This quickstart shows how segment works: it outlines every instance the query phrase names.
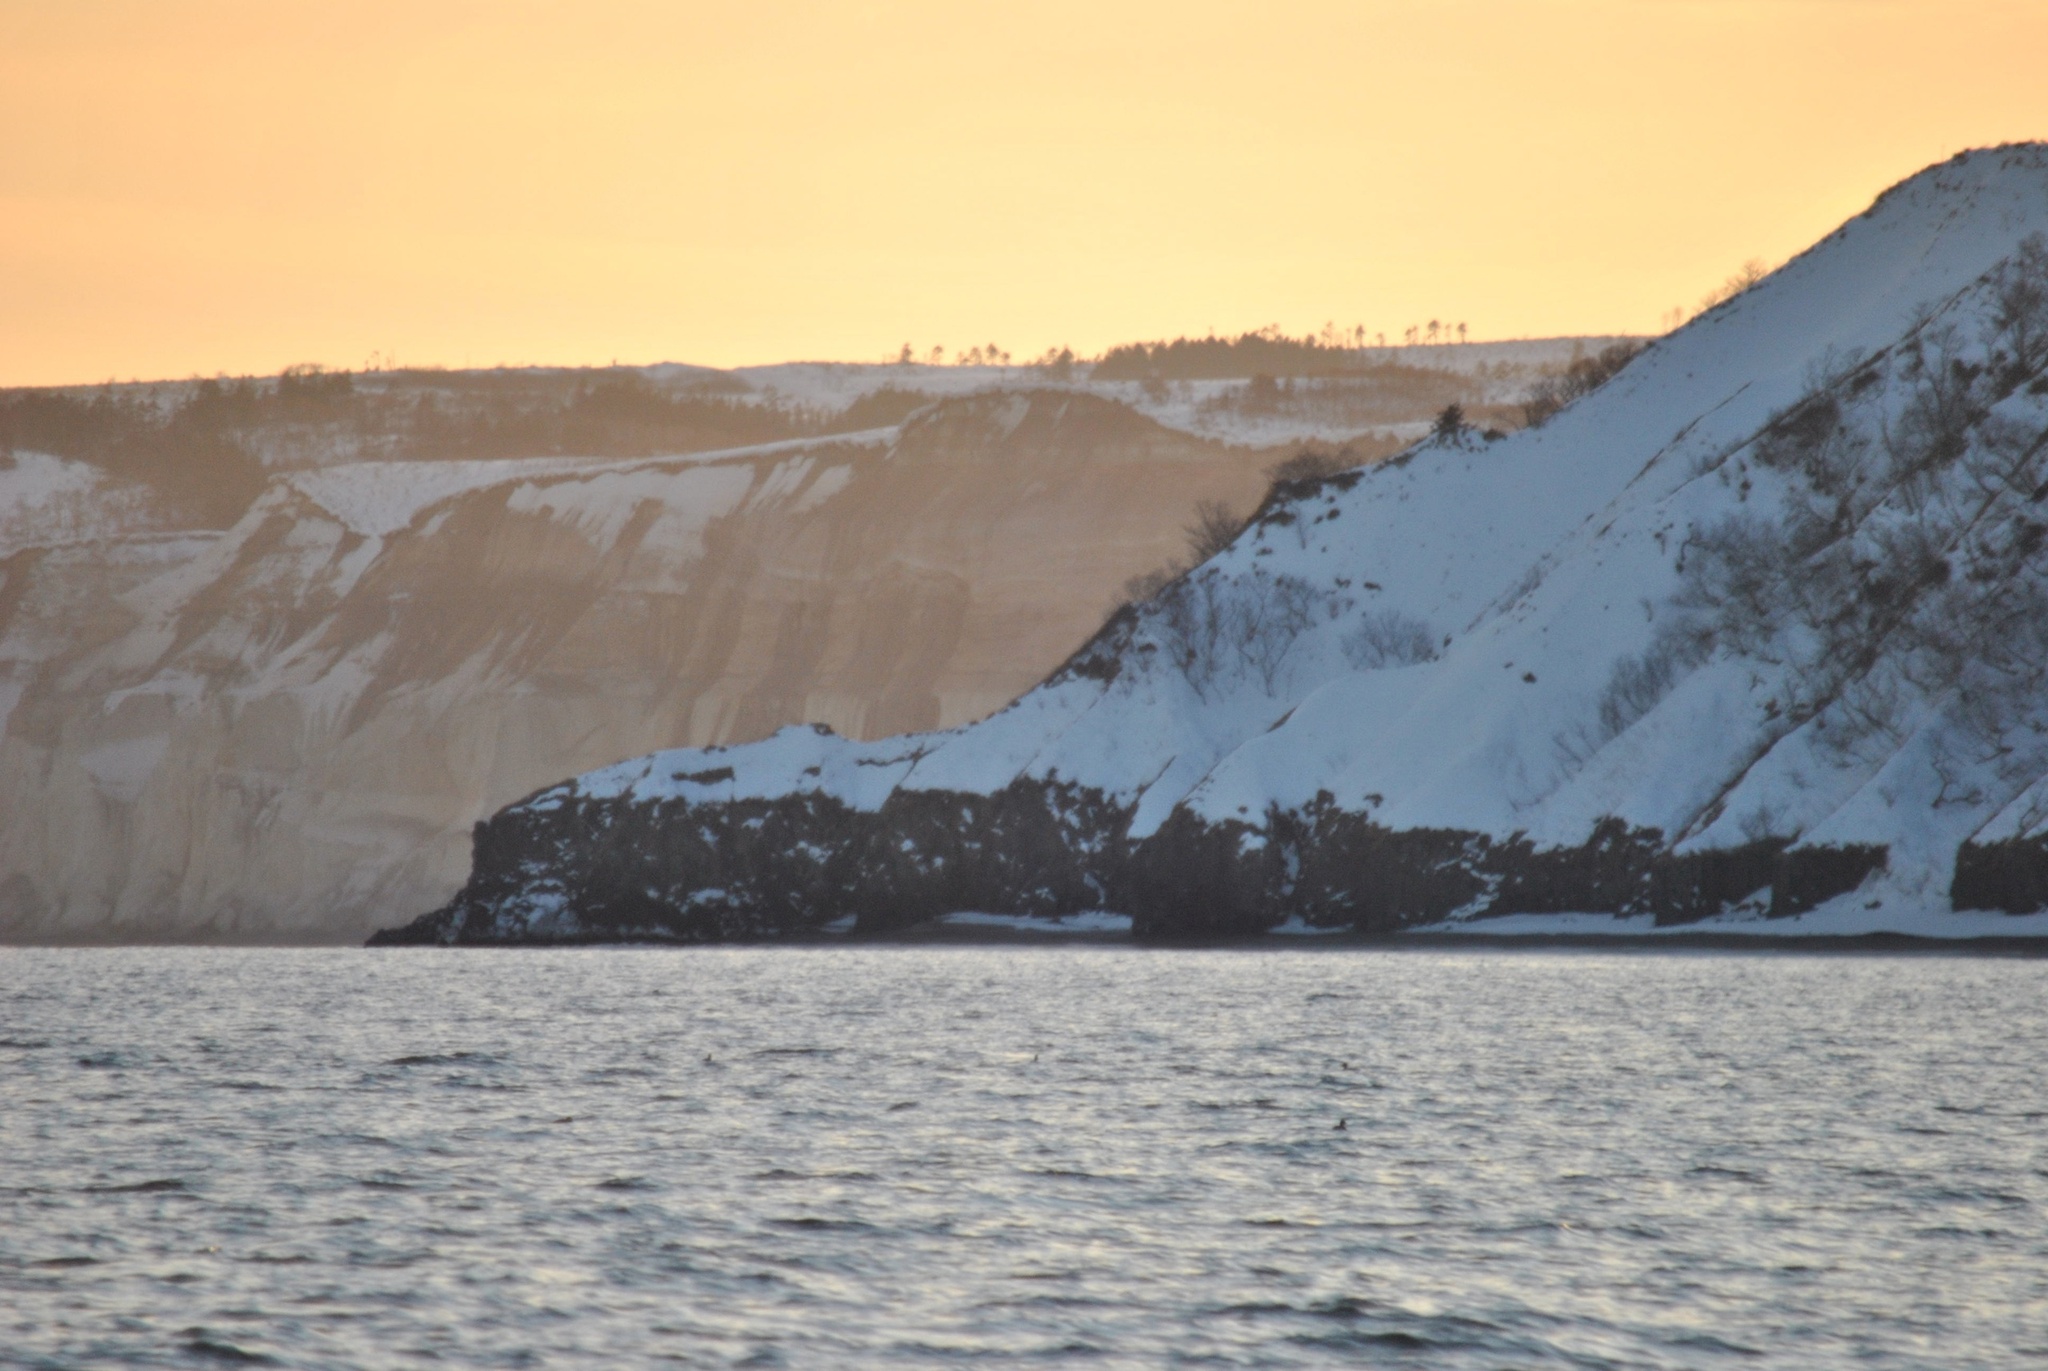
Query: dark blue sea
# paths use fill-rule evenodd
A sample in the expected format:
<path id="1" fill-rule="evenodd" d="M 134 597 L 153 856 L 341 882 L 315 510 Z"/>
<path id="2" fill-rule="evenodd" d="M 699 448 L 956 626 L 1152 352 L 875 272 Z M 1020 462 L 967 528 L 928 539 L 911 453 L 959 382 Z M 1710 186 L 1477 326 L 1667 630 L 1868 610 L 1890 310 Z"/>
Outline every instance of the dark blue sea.
<path id="1" fill-rule="evenodd" d="M 1456 951 L 1156 951 L 1094 946 L 549 951 L 0 950 L 0 1364 L 9 1367 L 943 1367 L 1952 1368 L 2048 1366 L 2048 961 L 1958 957 Z"/>

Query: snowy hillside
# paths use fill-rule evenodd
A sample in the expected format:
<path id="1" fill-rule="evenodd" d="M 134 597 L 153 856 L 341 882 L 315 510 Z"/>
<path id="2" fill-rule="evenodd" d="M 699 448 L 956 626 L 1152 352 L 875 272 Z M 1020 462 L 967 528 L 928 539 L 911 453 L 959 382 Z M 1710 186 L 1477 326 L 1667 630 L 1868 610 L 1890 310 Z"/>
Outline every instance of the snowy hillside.
<path id="1" fill-rule="evenodd" d="M 1379 930 L 1529 914 L 1615 914 L 1675 923 L 1865 910 L 1894 927 L 1924 929 L 1955 905 L 2023 911 L 2048 904 L 2048 242 L 2048 146 L 1977 151 L 1918 175 L 1758 286 L 1656 344 L 1607 385 L 1537 428 L 1491 442 L 1469 431 L 1375 468 L 1284 488 L 1230 549 L 1117 619 L 1061 670 L 989 721 L 952 731 L 859 744 L 804 729 L 741 748 L 660 753 L 551 787 L 480 827 L 471 883 L 456 901 L 398 936 L 442 940 L 759 936 L 839 925 L 880 928 L 957 909 L 1041 915 L 1108 907 L 1154 935 L 1257 931 L 1288 922 Z"/>

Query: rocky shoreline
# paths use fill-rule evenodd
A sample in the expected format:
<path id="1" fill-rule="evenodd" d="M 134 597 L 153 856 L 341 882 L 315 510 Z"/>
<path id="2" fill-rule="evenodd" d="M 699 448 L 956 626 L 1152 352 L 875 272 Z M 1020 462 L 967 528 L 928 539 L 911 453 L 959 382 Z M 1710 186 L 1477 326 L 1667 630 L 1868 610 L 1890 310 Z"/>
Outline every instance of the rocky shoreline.
<path id="1" fill-rule="evenodd" d="M 1672 854 L 1660 832 L 1605 820 L 1582 845 L 1557 849 L 1460 830 L 1391 831 L 1324 798 L 1304 811 L 1271 811 L 1263 824 L 1204 824 L 1181 812 L 1143 840 L 1129 839 L 1132 809 L 1086 787 L 1019 779 L 995 794 L 898 790 L 871 812 L 818 792 L 711 804 L 545 794 L 477 825 L 472 877 L 450 904 L 370 939 L 373 945 L 767 940 L 810 937 L 836 923 L 859 935 L 888 935 L 962 909 L 1050 917 L 1108 908 L 1130 913 L 1138 940 L 1255 938 L 1292 919 L 1329 931 L 1381 936 L 1463 915 L 1595 911 L 1653 916 L 1660 926 L 1698 921 L 1768 888 L 1770 917 L 1793 917 L 1852 889 L 1886 862 L 1877 846 L 1794 847 L 1776 838 L 1695 854 Z"/>

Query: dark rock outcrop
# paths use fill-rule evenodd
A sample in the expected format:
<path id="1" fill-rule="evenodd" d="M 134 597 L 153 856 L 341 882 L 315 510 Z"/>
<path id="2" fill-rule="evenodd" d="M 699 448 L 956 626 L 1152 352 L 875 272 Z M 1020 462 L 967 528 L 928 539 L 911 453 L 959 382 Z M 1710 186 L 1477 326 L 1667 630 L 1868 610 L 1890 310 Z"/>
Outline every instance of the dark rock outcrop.
<path id="1" fill-rule="evenodd" d="M 1980 843 L 1964 842 L 1958 851 L 1950 895 L 1953 908 L 1999 911 L 2010 914 L 2026 914 L 2048 909 L 2048 835 Z"/>
<path id="2" fill-rule="evenodd" d="M 1694 922 L 1769 887 L 1773 917 L 1794 915 L 1855 887 L 1886 860 L 1884 848 L 1794 848 L 1772 839 L 1729 850 L 1674 855 L 1659 832 L 1605 820 L 1583 845 L 1550 848 L 1453 829 L 1392 830 L 1322 799 L 1302 812 L 1272 811 L 1263 824 L 1205 824 L 1181 810 L 1145 839 L 1129 839 L 1130 810 L 1085 787 L 1019 780 L 993 795 L 898 790 L 872 812 L 815 793 L 711 803 L 584 798 L 568 792 L 511 808 L 476 827 L 474 875 L 451 904 L 371 940 L 375 945 L 770 940 L 834 933 L 886 934 L 959 909 L 1048 916 L 1104 908 L 1130 912 L 1140 938 L 1208 940 L 1255 936 L 1296 915 L 1315 926 L 1381 935 L 1463 913 L 1592 911 L 1653 916 L 1662 924 Z"/>

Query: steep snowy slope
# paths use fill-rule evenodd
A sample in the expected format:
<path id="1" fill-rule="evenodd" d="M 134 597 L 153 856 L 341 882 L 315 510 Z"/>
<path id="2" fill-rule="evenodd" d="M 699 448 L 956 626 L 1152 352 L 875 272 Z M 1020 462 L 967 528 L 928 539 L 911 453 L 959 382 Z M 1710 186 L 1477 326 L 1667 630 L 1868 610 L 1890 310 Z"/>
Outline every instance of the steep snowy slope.
<path id="1" fill-rule="evenodd" d="M 1286 489 L 1233 547 L 1113 624 L 1043 685 L 979 726 L 865 745 L 802 731 L 738 749 L 661 753 L 552 787 L 482 826 L 466 892 L 401 935 L 429 940 L 753 936 L 814 929 L 850 915 L 875 928 L 960 908 L 1038 913 L 1123 908 L 1154 934 L 1256 930 L 1287 920 L 1382 929 L 1478 915 L 1587 910 L 1689 921 L 1749 908 L 1786 916 L 1847 898 L 1914 917 L 1959 904 L 2021 909 L 2048 897 L 2048 676 L 2048 201 L 2048 147 L 1978 151 L 1918 175 L 1754 289 L 1658 343 L 1607 386 L 1542 426 L 1491 444 L 1466 434 L 1368 471 Z"/>
<path id="2" fill-rule="evenodd" d="M 1109 401 L 1061 392 L 974 396 L 937 403 L 898 429 L 682 457 L 358 462 L 278 473 L 247 514 L 226 531 L 167 531 L 152 524 L 148 493 L 77 463 L 29 453 L 0 465 L 0 937 L 357 939 L 396 913 L 445 900 L 462 883 L 472 821 L 559 775 L 660 746 L 752 739 L 805 719 L 865 737 L 958 724 L 997 709 L 1055 666 L 1099 624 L 1122 583 L 1177 554 L 1192 507 L 1204 498 L 1249 508 L 1264 484 L 1263 457 L 1172 433 Z"/>

